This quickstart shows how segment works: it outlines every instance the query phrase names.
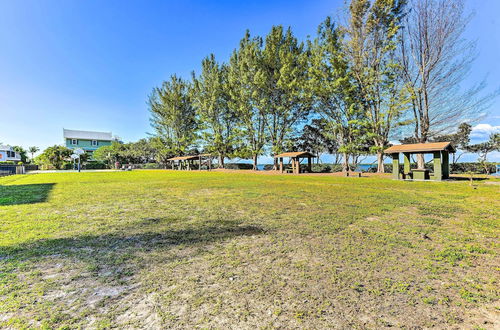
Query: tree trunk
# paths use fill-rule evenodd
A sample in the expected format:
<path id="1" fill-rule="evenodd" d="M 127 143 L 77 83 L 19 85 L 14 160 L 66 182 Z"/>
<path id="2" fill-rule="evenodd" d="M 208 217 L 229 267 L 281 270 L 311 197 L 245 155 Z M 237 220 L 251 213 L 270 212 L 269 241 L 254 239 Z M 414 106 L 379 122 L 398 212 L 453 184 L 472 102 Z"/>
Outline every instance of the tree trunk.
<path id="1" fill-rule="evenodd" d="M 377 154 L 377 173 L 385 173 L 384 164 L 384 156 L 383 151 L 379 151 Z"/>
<path id="2" fill-rule="evenodd" d="M 425 167 L 425 159 L 424 154 L 416 154 L 417 166 L 418 169 L 424 169 Z"/>
<path id="3" fill-rule="evenodd" d="M 218 168 L 224 168 L 224 156 L 219 154 L 218 157 Z"/>
<path id="4" fill-rule="evenodd" d="M 278 158 L 274 158 L 273 165 L 273 170 L 275 171 L 279 169 Z"/>
<path id="5" fill-rule="evenodd" d="M 342 170 L 344 172 L 348 172 L 349 170 L 349 155 L 347 153 L 343 153 L 343 157 Z"/>
<path id="6" fill-rule="evenodd" d="M 421 123 L 421 137 L 419 140 L 420 143 L 426 143 L 428 138 L 427 139 L 428 133 L 428 124 L 424 123 Z M 420 169 L 424 169 L 425 167 L 425 155 L 423 154 L 416 154 L 417 168 Z"/>
<path id="7" fill-rule="evenodd" d="M 254 154 L 256 155 L 253 155 L 253 170 L 256 170 L 254 171 L 258 170 L 257 165 L 258 155 Z"/>

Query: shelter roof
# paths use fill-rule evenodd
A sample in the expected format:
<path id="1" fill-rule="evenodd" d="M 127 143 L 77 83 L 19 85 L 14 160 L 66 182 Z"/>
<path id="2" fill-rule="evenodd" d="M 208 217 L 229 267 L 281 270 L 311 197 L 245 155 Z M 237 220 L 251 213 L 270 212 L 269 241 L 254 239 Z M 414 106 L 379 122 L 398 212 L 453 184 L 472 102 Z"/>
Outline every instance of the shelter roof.
<path id="1" fill-rule="evenodd" d="M 305 157 L 316 157 L 315 155 L 309 152 L 305 151 L 301 151 L 297 152 L 287 152 L 276 155 L 274 158 L 289 157 L 296 157 L 300 158 Z"/>
<path id="2" fill-rule="evenodd" d="M 388 148 L 383 152 L 387 154 L 401 153 L 405 152 L 422 153 L 438 151 L 448 151 L 454 153 L 455 149 L 450 142 L 435 142 L 431 143 L 425 143 L 409 144 L 395 145 Z"/>
<path id="3" fill-rule="evenodd" d="M 212 155 L 208 154 L 200 154 L 198 155 L 193 155 L 183 156 L 179 156 L 168 159 L 166 159 L 170 161 L 181 160 L 197 160 L 201 157 L 208 157 Z"/>

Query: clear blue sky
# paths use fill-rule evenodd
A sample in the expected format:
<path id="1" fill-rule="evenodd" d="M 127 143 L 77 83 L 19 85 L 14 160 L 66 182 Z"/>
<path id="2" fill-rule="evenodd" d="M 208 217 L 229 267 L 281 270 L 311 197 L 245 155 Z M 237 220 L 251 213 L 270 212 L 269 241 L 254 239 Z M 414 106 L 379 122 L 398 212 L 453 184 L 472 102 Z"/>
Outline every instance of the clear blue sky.
<path id="1" fill-rule="evenodd" d="M 192 70 L 198 70 L 202 58 L 213 52 L 219 60 L 226 60 L 248 28 L 254 34 L 265 35 L 273 24 L 290 25 L 299 38 L 315 34 L 318 24 L 328 15 L 335 15 L 343 4 L 343 0 L 298 1 L 294 0 L 238 1 L 99 1 L 95 0 L 75 1 L 46 1 L 40 0 L 24 1 L 0 0 L 0 142 L 27 147 L 33 145 L 44 148 L 50 145 L 62 143 L 62 128 L 111 131 L 126 141 L 134 141 L 151 132 L 146 101 L 151 89 L 174 73 L 187 77 Z M 476 12 L 467 32 L 467 38 L 477 40 L 479 54 L 470 83 L 488 76 L 489 90 L 500 87 L 500 22 L 497 16 L 500 11 L 500 0 L 469 0 L 470 9 Z M 500 99 L 497 100 L 475 134 L 477 138 L 500 125 Z"/>

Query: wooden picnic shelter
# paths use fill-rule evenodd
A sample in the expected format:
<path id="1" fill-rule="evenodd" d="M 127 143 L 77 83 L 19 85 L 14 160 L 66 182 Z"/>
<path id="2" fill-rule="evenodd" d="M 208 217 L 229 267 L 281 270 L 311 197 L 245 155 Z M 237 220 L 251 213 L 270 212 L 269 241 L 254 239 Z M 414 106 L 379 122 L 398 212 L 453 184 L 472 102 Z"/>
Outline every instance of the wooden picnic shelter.
<path id="1" fill-rule="evenodd" d="M 170 161 L 172 169 L 175 170 L 176 168 L 179 170 L 191 170 L 195 168 L 196 162 L 198 166 L 198 171 L 202 169 L 203 165 L 206 165 L 207 170 L 211 169 L 212 160 L 212 156 L 209 154 L 198 154 L 200 155 L 179 156 L 168 159 Z"/>
<path id="2" fill-rule="evenodd" d="M 450 142 L 435 142 L 433 143 L 422 143 L 397 145 L 390 147 L 383 152 L 392 155 L 393 161 L 393 170 L 392 175 L 393 179 L 414 180 L 431 180 L 440 181 L 444 179 L 448 179 L 450 175 L 449 162 L 449 153 L 455 153 L 455 149 Z M 411 165 L 410 158 L 412 154 L 433 154 L 433 173 L 426 169 L 416 168 L 418 169 L 411 169 Z M 399 156 L 402 152 L 403 156 L 403 170 L 401 173 L 400 169 Z"/>
<path id="3" fill-rule="evenodd" d="M 310 173 L 312 172 L 312 159 L 316 157 L 315 155 L 309 152 L 300 151 L 298 152 L 287 152 L 276 155 L 274 158 L 277 158 L 279 161 L 279 171 L 283 173 L 288 171 L 284 166 L 283 162 L 284 158 L 289 158 L 291 163 L 291 168 L 289 169 L 292 173 L 297 174 L 301 173 L 300 164 L 302 160 L 307 159 L 307 172 Z"/>

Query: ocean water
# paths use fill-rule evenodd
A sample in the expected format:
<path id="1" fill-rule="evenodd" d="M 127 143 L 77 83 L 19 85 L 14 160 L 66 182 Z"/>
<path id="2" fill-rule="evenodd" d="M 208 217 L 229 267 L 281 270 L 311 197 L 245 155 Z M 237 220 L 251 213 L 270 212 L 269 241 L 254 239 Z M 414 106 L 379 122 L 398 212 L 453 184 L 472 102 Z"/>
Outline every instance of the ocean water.
<path id="1" fill-rule="evenodd" d="M 356 171 L 361 172 L 365 172 L 369 170 L 371 168 L 377 168 L 377 164 L 359 164 L 356 169 Z"/>

